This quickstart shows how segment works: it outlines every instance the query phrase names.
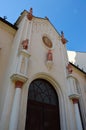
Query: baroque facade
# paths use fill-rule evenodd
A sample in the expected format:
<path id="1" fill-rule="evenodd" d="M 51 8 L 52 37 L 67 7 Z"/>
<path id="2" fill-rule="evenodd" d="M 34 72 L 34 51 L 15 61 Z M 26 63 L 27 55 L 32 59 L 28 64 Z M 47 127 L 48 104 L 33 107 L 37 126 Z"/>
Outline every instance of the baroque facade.
<path id="1" fill-rule="evenodd" d="M 51 23 L 48 18 L 40 18 L 33 16 L 32 11 L 32 7 L 29 12 L 27 11 L 23 11 L 18 19 L 14 25 L 2 18 L 0 18 L 0 130 L 54 130 L 52 129 L 61 130 L 86 130 L 86 68 L 86 64 L 85 60 L 81 61 L 79 60 L 82 55 L 82 59 L 86 59 L 86 53 L 69 52 L 66 48 L 66 43 L 67 41 L 64 36 L 64 33 L 59 34 Z M 76 59 L 78 55 L 78 61 Z M 84 69 L 82 71 L 83 65 Z"/>

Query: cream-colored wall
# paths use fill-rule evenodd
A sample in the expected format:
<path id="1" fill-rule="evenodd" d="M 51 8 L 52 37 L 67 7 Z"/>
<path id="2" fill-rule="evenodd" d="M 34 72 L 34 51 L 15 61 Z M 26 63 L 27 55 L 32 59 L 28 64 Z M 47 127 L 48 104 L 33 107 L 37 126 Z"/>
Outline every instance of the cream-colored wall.
<path id="1" fill-rule="evenodd" d="M 3 86 L 5 88 L 4 90 L 5 98 L 3 98 L 3 108 L 0 112 L 1 114 L 2 112 L 1 119 L 0 129 L 7 130 L 9 129 L 9 125 L 12 107 L 13 100 L 15 92 L 15 89 L 14 84 L 11 79 L 11 76 L 16 73 L 18 74 L 19 72 L 18 68 L 19 62 L 19 47 L 23 40 L 28 39 L 29 39 L 29 42 L 28 51 L 30 55 L 29 60 L 28 67 L 26 68 L 28 73 L 29 74 L 25 75 L 28 79 L 26 83 L 24 85 L 22 89 L 21 99 L 20 108 L 20 113 L 19 117 L 18 130 L 24 130 L 25 124 L 26 113 L 27 99 L 28 91 L 30 83 L 36 78 L 43 78 L 49 81 L 54 87 L 59 97 L 60 112 L 61 120 L 61 130 L 76 130 L 76 128 L 75 123 L 73 118 L 74 114 L 73 109 L 73 104 L 71 100 L 69 98 L 70 90 L 70 86 L 72 86 L 68 80 L 68 74 L 66 68 L 68 62 L 66 50 L 66 46 L 62 44 L 60 35 L 59 35 L 49 22 L 49 20 L 32 17 L 34 18 L 30 21 L 28 20 L 26 16 L 22 18 L 22 20 L 18 26 L 19 28 L 14 38 L 13 43 L 11 47 L 11 51 L 10 56 L 11 54 L 9 65 L 7 69 L 6 75 L 6 79 Z M 53 54 L 53 64 L 50 70 L 48 69 L 46 65 L 47 60 L 47 54 L 49 49 L 45 46 L 42 40 L 43 35 L 47 35 L 51 40 L 53 44 L 53 48 L 51 49 Z M 84 77 L 85 75 L 77 69 L 73 68 L 74 70 L 72 75 L 77 79 L 79 83 L 79 87 L 81 88 L 81 92 L 83 104 L 84 104 L 86 99 L 84 89 L 86 83 L 86 79 Z M 84 112 L 86 112 L 85 110 L 86 106 L 84 105 Z M 5 107 L 8 106 L 8 109 Z"/>
<path id="2" fill-rule="evenodd" d="M 33 19 L 32 32 L 31 38 L 30 40 L 31 44 L 29 45 L 31 53 L 30 59 L 29 61 L 28 72 L 28 76 L 29 76 L 33 75 L 37 73 L 44 72 L 48 74 L 53 76 L 58 82 L 61 86 L 64 86 L 65 81 L 64 77 L 66 72 L 66 68 L 65 59 L 64 61 L 65 54 L 63 50 L 64 46 L 61 42 L 59 34 L 57 33 L 56 32 L 47 20 Z M 47 35 L 51 40 L 53 44 L 52 52 L 53 54 L 53 64 L 51 70 L 48 70 L 47 65 L 46 67 L 47 59 L 47 55 L 49 48 L 47 48 L 44 44 L 42 40 L 42 37 L 45 35 Z M 58 75 L 59 73 L 60 75 L 60 76 Z M 61 82 L 62 81 L 64 82 Z"/>
<path id="3" fill-rule="evenodd" d="M 7 76 L 6 80 L 4 84 L 5 92 L 5 101 L 3 101 L 4 104 L 1 117 L 1 128 L 3 128 L 3 130 L 7 129 L 9 126 L 9 122 L 12 102 L 14 94 L 14 86 L 10 86 L 12 85 L 10 77 L 15 73 L 17 72 L 18 58 L 18 53 L 19 47 L 22 41 L 28 38 L 29 40 L 29 47 L 28 51 L 29 51 L 31 56 L 30 56 L 29 60 L 28 71 L 28 80 L 38 73 L 45 73 L 45 75 L 49 75 L 58 83 L 61 88 L 60 88 L 63 93 L 64 97 L 66 93 L 65 89 L 66 85 L 66 81 L 64 77 L 66 76 L 66 67 L 65 58 L 66 60 L 65 52 L 65 48 L 63 44 L 61 42 L 61 38 L 59 35 L 47 20 L 35 18 L 34 17 L 32 21 L 27 21 L 29 20 L 25 17 L 24 17 L 19 26 L 19 29 L 16 34 L 14 39 L 12 49 L 11 56 L 8 69 L 6 76 Z M 50 71 L 47 67 L 46 65 L 47 60 L 47 54 L 49 49 L 46 48 L 42 40 L 42 36 L 44 35 L 47 35 L 51 40 L 53 44 L 52 52 L 53 54 L 53 65 Z M 65 126 L 68 124 L 66 119 L 66 123 L 65 123 L 64 124 L 64 130 L 66 130 L 68 126 Z M 9 108 L 7 112 L 6 107 L 7 102 L 9 104 Z M 65 103 L 64 106 L 64 108 L 67 114 L 67 111 Z M 65 118 L 66 115 L 62 117 Z M 8 120 L 5 119 L 9 118 L 8 119 Z M 10 99 L 10 103 L 9 101 Z M 64 119 L 64 123 L 65 121 Z M 5 126 L 4 124 L 5 122 Z M 65 101 L 66 103 L 66 100 Z"/>
<path id="4" fill-rule="evenodd" d="M 0 52 L 0 84 L 3 78 L 4 73 L 5 73 L 8 62 L 11 49 L 14 36 L 16 31 L 4 23 L 0 21 L 0 49 L 1 47 Z"/>
<path id="5" fill-rule="evenodd" d="M 3 83 L 2 88 L 3 86 L 4 90 L 1 97 L 1 104 L 0 109 L 1 107 L 0 112 L 0 129 L 7 130 L 9 129 L 9 124 L 11 113 L 13 101 L 14 96 L 15 92 L 15 88 L 14 84 L 11 79 L 11 76 L 15 73 L 16 73 L 17 66 L 18 54 L 19 45 L 21 42 L 21 38 L 23 37 L 22 34 L 24 27 L 25 24 L 26 26 L 25 20 L 26 22 L 25 17 L 20 24 L 19 27 L 18 31 L 16 33 L 12 43 L 11 50 L 9 58 L 9 61 L 7 69 L 6 70 L 4 83 L 3 81 L 2 85 Z"/>
<path id="6" fill-rule="evenodd" d="M 2 106 L 2 102 L 3 96 L 4 98 L 6 93 L 4 93 L 5 91 L 4 90 L 4 86 L 2 85 L 5 80 L 4 80 L 6 72 L 8 67 L 8 63 L 11 52 L 11 48 L 12 48 L 13 41 L 16 31 L 16 30 L 11 27 L 3 22 L 1 20 L 0 23 L 0 49 L 1 47 L 0 52 L 0 107 Z M 0 116 L 1 114 L 1 108 L 0 109 Z"/>
<path id="7" fill-rule="evenodd" d="M 34 18 L 33 21 L 32 26 L 32 30 L 31 32 L 32 34 L 30 38 L 30 42 L 29 46 L 30 52 L 31 55 L 29 59 L 28 72 L 28 82 L 32 79 L 33 81 L 37 74 L 39 78 L 43 78 L 41 75 L 44 75 L 44 80 L 45 78 L 47 81 L 46 76 L 47 75 L 49 76 L 47 77 L 52 77 L 59 85 L 61 90 L 60 90 L 64 96 L 62 97 L 64 98 L 66 94 L 66 82 L 65 78 L 66 74 L 66 66 L 67 62 L 65 64 L 65 59 L 68 60 L 64 57 L 66 57 L 64 45 L 61 43 L 60 36 L 58 34 L 50 24 L 47 20 L 38 19 Z M 47 35 L 51 40 L 53 44 L 53 50 L 52 48 L 53 58 L 53 64 L 51 69 L 49 71 L 46 65 L 47 59 L 47 54 L 49 49 L 45 46 L 42 40 L 42 37 L 45 35 Z M 24 87 L 23 98 L 24 98 L 22 102 L 24 102 L 24 105 L 21 106 L 21 112 L 23 113 L 20 113 L 20 121 L 19 130 L 22 128 L 24 128 L 25 122 L 24 123 L 25 117 L 26 111 L 27 97 L 25 96 L 24 95 L 27 95 L 27 89 L 29 87 L 29 84 L 27 84 L 28 86 L 23 86 L 27 88 L 25 88 Z M 65 111 L 64 116 L 63 118 L 63 114 L 61 120 L 64 120 L 63 122 L 61 121 L 61 123 L 65 122 L 64 125 L 62 123 L 62 129 L 68 129 L 69 126 L 65 126 L 68 124 L 68 120 L 63 119 L 65 117 L 69 115 L 66 115 L 67 111 L 67 105 L 64 105 L 68 103 L 62 103 L 64 104 L 63 108 Z M 24 117 L 22 120 L 21 122 L 21 117 Z M 22 106 L 24 106 L 23 109 L 22 111 Z M 26 36 L 29 37 L 29 34 Z M 59 88 L 56 88 L 57 91 Z M 65 99 L 61 99 L 59 100 L 63 100 Z M 56 86 L 58 87 L 58 85 Z M 60 105 L 62 105 L 61 103 Z M 60 112 L 62 113 L 62 111 Z"/>

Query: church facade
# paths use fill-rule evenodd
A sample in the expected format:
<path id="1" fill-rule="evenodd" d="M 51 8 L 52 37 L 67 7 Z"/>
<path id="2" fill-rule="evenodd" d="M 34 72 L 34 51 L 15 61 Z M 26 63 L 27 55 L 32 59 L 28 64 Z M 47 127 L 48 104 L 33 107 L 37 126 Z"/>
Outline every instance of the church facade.
<path id="1" fill-rule="evenodd" d="M 51 23 L 48 18 L 40 18 L 33 16 L 32 11 L 32 7 L 29 12 L 27 11 L 23 11 L 18 19 L 14 25 L 2 18 L 0 18 L 0 90 L 0 130 L 54 130 L 52 129 L 61 130 L 86 130 L 86 70 L 83 70 L 73 63 L 71 59 L 72 53 L 67 53 L 66 44 L 67 41 L 62 31 L 60 35 Z M 86 59 L 86 54 L 85 52 L 82 58 Z M 80 62 L 79 63 L 86 65 L 84 63 Z"/>

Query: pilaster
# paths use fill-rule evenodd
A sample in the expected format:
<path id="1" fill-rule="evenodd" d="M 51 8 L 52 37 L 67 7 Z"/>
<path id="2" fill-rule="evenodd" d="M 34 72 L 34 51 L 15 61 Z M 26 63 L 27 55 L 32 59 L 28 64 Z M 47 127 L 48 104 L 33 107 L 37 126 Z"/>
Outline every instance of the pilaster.
<path id="1" fill-rule="evenodd" d="M 83 130 L 82 125 L 80 114 L 79 107 L 78 108 L 78 103 L 80 95 L 78 94 L 73 94 L 68 97 L 72 100 L 73 103 L 75 116 L 76 122 L 76 124 L 77 130 Z"/>

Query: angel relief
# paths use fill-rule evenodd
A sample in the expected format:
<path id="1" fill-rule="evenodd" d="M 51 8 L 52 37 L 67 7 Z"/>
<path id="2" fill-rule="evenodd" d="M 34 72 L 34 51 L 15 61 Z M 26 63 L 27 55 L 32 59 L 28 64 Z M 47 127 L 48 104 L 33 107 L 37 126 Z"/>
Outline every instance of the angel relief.
<path id="1" fill-rule="evenodd" d="M 49 50 L 47 55 L 47 59 L 48 61 L 52 61 L 53 59 L 52 51 L 50 50 Z"/>
<path id="2" fill-rule="evenodd" d="M 66 67 L 68 71 L 68 72 L 70 75 L 73 71 L 72 66 L 69 62 L 68 65 Z"/>
<path id="3" fill-rule="evenodd" d="M 34 9 L 30 8 L 30 11 L 29 11 L 27 16 L 28 20 L 32 20 L 33 14 L 32 16 L 33 10 Z"/>
<path id="4" fill-rule="evenodd" d="M 23 49 L 28 50 L 28 39 L 27 39 L 23 41 L 22 44 Z"/>

